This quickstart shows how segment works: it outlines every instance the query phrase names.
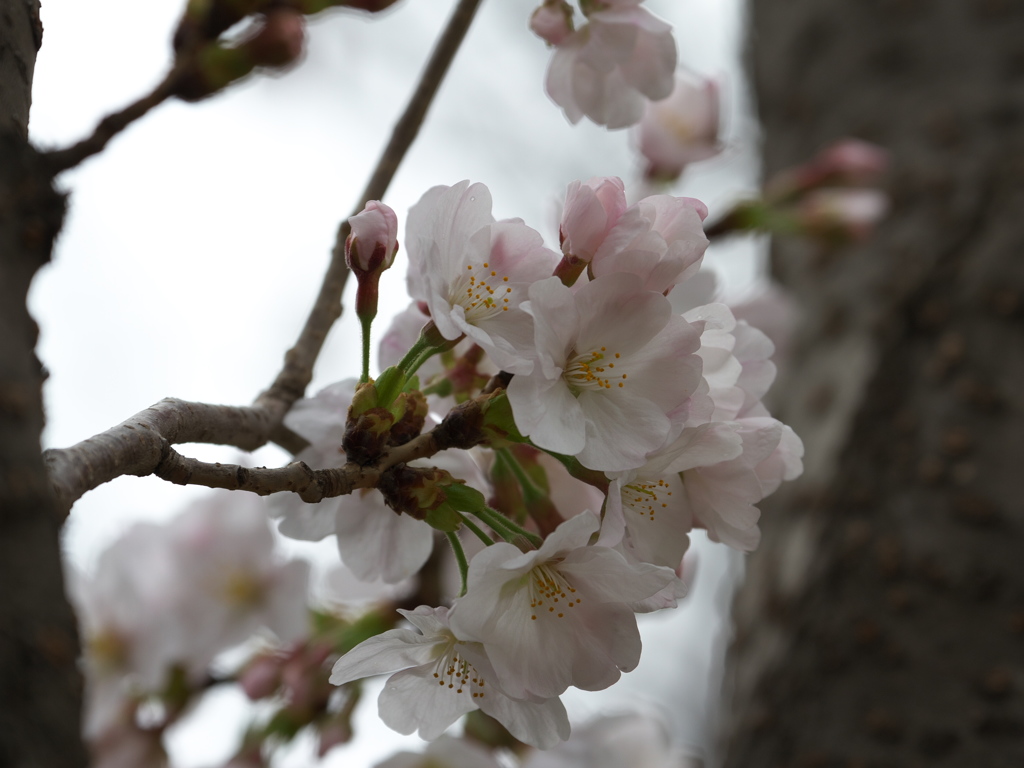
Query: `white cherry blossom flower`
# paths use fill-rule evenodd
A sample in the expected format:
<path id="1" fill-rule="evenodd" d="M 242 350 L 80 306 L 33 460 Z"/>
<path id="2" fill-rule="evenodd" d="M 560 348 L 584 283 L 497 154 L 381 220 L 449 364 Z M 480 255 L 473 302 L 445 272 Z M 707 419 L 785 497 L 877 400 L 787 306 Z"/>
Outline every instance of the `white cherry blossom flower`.
<path id="1" fill-rule="evenodd" d="M 609 546 L 620 544 L 623 552 L 636 560 L 677 569 L 689 544 L 688 534 L 694 523 L 691 510 L 685 502 L 682 478 L 679 473 L 694 467 L 713 465 L 735 458 L 741 454 L 741 440 L 732 424 L 707 424 L 684 430 L 675 441 L 649 455 L 644 467 L 620 473 L 613 473 L 599 543 Z"/>
<path id="2" fill-rule="evenodd" d="M 558 259 L 556 254 L 543 246 L 542 236 L 518 219 L 495 221 L 491 214 L 491 197 L 486 185 L 464 181 L 450 187 L 440 186 L 430 189 L 410 211 L 407 222 L 406 242 L 409 253 L 409 290 L 413 298 L 425 302 L 433 320 L 444 339 L 455 340 L 465 335 L 485 349 L 499 367 L 512 372 L 528 371 L 533 363 L 518 352 L 528 347 L 532 334 L 532 319 L 519 309 L 530 284 L 551 275 Z"/>
<path id="3" fill-rule="evenodd" d="M 680 768 L 679 756 L 673 753 L 668 727 L 662 718 L 651 712 L 622 714 L 597 717 L 583 726 L 575 729 L 569 740 L 546 752 L 535 752 L 524 761 L 523 768 L 631 768 Z"/>
<path id="4" fill-rule="evenodd" d="M 648 453 L 663 445 L 672 427 L 667 414 L 680 406 L 699 385 L 701 362 L 694 354 L 699 344 L 698 331 L 680 317 L 672 315 L 668 299 L 657 293 L 642 290 L 639 276 L 624 273 L 597 278 L 573 293 L 554 277 L 531 286 L 528 309 L 535 321 L 535 345 L 538 362 L 531 374 L 514 376 L 507 390 L 517 428 L 543 449 L 576 456 L 588 468 L 611 471 L 641 467 Z"/>
<path id="5" fill-rule="evenodd" d="M 757 522 L 761 513 L 754 505 L 778 488 L 782 481 L 793 479 L 801 474 L 803 449 L 801 441 L 789 427 L 772 418 L 754 417 L 737 420 L 733 425 L 742 441 L 742 453 L 736 458 L 709 466 L 696 467 L 683 472 L 682 506 L 698 525 L 707 529 L 709 538 L 743 551 L 754 551 L 761 540 Z"/>
<path id="6" fill-rule="evenodd" d="M 622 671 L 632 671 L 639 661 L 641 645 L 631 604 L 647 599 L 674 583 L 676 576 L 670 569 L 627 562 L 618 552 L 603 546 L 587 546 L 600 525 L 596 515 L 587 511 L 561 524 L 543 543 L 539 550 L 523 552 L 511 544 L 499 543 L 484 549 L 470 561 L 467 594 L 455 602 L 450 618 L 452 629 L 458 637 L 483 643 L 502 689 L 512 696 L 556 697 L 571 685 L 587 690 L 602 690 L 617 681 Z"/>
<path id="7" fill-rule="evenodd" d="M 644 115 L 637 127 L 637 142 L 640 152 L 647 161 L 646 175 L 650 178 L 673 179 L 679 177 L 687 165 L 713 157 L 721 151 L 722 146 L 719 140 L 719 88 L 715 81 L 686 71 L 677 73 L 674 90 L 668 98 L 647 104 Z"/>
<path id="8" fill-rule="evenodd" d="M 588 22 L 559 42 L 547 72 L 546 86 L 548 94 L 564 111 L 570 122 L 575 124 L 584 116 L 611 129 L 626 127 L 640 121 L 647 100 L 661 100 L 671 94 L 677 55 L 670 25 L 639 6 L 640 0 L 591 3 L 597 9 L 588 12 Z"/>
<path id="9" fill-rule="evenodd" d="M 368 676 L 398 671 L 389 678 L 378 700 L 379 713 L 385 724 L 402 734 L 417 732 L 424 739 L 435 739 L 461 716 L 477 708 L 498 720 L 519 740 L 546 750 L 569 736 L 569 725 L 565 709 L 557 697 L 522 696 L 518 699 L 510 698 L 500 684 L 482 644 L 462 640 L 449 626 L 448 608 L 420 606 L 413 611 L 399 610 L 418 631 L 403 629 L 390 630 L 360 643 L 336 662 L 329 681 L 337 685 Z"/>

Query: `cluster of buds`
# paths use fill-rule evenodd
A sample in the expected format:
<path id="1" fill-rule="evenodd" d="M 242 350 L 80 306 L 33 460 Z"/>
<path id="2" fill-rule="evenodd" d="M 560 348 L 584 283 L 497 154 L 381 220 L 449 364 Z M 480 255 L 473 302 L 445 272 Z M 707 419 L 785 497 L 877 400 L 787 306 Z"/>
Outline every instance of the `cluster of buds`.
<path id="1" fill-rule="evenodd" d="M 888 154 L 880 147 L 855 139 L 843 139 L 823 150 L 808 162 L 782 171 L 768 181 L 762 198 L 740 202 L 721 220 L 714 225 L 716 233 L 751 230 L 813 237 L 829 245 L 867 238 L 888 210 L 888 197 L 880 187 L 888 166 Z"/>
<path id="2" fill-rule="evenodd" d="M 251 73 L 255 68 L 284 69 L 296 63 L 303 55 L 305 39 L 305 17 L 333 7 L 348 7 L 374 13 L 391 6 L 397 0 L 190 0 L 172 38 L 177 70 L 173 86 L 173 94 L 186 101 L 197 101 L 214 94 Z M 247 18 L 252 21 L 238 42 L 225 42 L 221 38 L 224 32 Z"/>

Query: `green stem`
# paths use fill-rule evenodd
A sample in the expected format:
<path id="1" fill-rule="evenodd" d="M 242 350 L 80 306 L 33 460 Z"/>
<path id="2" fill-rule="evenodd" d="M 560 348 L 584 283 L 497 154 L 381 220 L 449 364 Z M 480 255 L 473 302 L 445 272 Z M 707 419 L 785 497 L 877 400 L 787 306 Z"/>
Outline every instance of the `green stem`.
<path id="1" fill-rule="evenodd" d="M 457 562 L 461 579 L 461 589 L 458 596 L 461 597 L 465 595 L 467 587 L 468 567 L 468 562 L 465 553 L 456 533 L 450 532 L 446 532 L 446 536 L 451 546 Z"/>
<path id="2" fill-rule="evenodd" d="M 369 379 L 370 345 L 371 335 L 372 317 L 360 317 L 362 332 L 362 374 L 360 379 L 360 383 L 366 383 Z"/>
<path id="3" fill-rule="evenodd" d="M 469 530 L 475 534 L 487 547 L 495 543 L 493 539 L 489 536 L 478 526 L 474 523 L 464 514 L 460 513 L 463 522 Z"/>
<path id="4" fill-rule="evenodd" d="M 408 376 L 416 370 L 422 362 L 417 363 L 418 358 L 430 347 L 430 343 L 422 334 L 396 367 Z"/>
<path id="5" fill-rule="evenodd" d="M 544 542 L 541 537 L 521 527 L 494 509 L 485 506 L 480 510 L 474 512 L 475 516 L 488 525 L 497 533 L 509 542 L 517 536 L 522 536 L 535 546 L 539 547 Z"/>
<path id="6" fill-rule="evenodd" d="M 495 450 L 498 457 L 511 471 L 515 476 L 523 491 L 524 499 L 528 504 L 537 501 L 547 495 L 534 483 L 513 453 L 507 448 L 499 448 Z"/>

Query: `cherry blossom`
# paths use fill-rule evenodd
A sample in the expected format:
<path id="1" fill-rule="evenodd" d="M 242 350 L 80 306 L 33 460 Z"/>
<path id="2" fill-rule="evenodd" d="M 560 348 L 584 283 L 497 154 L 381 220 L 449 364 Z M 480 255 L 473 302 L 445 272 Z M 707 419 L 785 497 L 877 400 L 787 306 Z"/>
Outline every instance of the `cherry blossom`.
<path id="1" fill-rule="evenodd" d="M 644 115 L 637 127 L 637 142 L 640 152 L 647 161 L 646 175 L 650 178 L 671 180 L 679 176 L 687 165 L 713 157 L 722 150 L 719 140 L 719 88 L 715 80 L 705 79 L 689 72 L 681 72 L 676 75 L 674 90 L 668 98 L 647 104 Z"/>
<path id="2" fill-rule="evenodd" d="M 685 429 L 675 441 L 651 454 L 643 467 L 623 473 L 614 473 L 608 496 L 600 543 L 610 546 L 620 543 L 624 553 L 640 561 L 674 568 L 678 567 L 689 544 L 688 533 L 694 525 L 691 509 L 685 504 L 683 482 L 679 473 L 694 467 L 713 465 L 735 458 L 741 454 L 741 439 L 731 424 L 705 424 L 698 427 Z"/>
<path id="3" fill-rule="evenodd" d="M 696 274 L 709 242 L 703 231 L 703 221 L 709 212 L 701 201 L 691 198 L 655 195 L 643 199 L 623 213 L 617 224 L 609 233 L 591 262 L 591 271 L 595 277 L 616 273 L 631 273 L 642 277 L 644 289 L 666 294 L 677 284 Z"/>
<path id="4" fill-rule="evenodd" d="M 693 354 L 699 347 L 698 332 L 688 322 L 672 314 L 668 300 L 660 294 L 643 290 L 638 275 L 617 274 L 597 278 L 573 293 L 554 277 L 531 286 L 528 309 L 535 321 L 535 346 L 539 361 L 530 375 L 515 375 L 507 390 L 517 427 L 543 449 L 576 456 L 588 468 L 611 471 L 641 467 L 648 452 L 660 447 L 668 436 L 671 424 L 667 414 L 682 404 L 700 382 L 701 361 Z"/>
<path id="5" fill-rule="evenodd" d="M 398 671 L 389 678 L 378 700 L 379 715 L 388 726 L 403 734 L 417 732 L 424 739 L 435 739 L 459 717 L 478 708 L 496 719 L 521 741 L 545 749 L 569 737 L 569 722 L 559 698 L 523 695 L 518 699 L 510 698 L 500 684 L 482 644 L 464 641 L 449 625 L 448 608 L 420 606 L 413 611 L 398 610 L 418 631 L 403 629 L 390 630 L 360 643 L 336 662 L 330 680 L 336 686 L 367 676 Z"/>
<path id="6" fill-rule="evenodd" d="M 433 321 L 444 338 L 454 341 L 465 335 L 485 349 L 499 367 L 512 372 L 531 369 L 533 363 L 516 352 L 527 347 L 532 337 L 532 319 L 518 308 L 530 284 L 550 275 L 558 260 L 557 255 L 543 246 L 542 236 L 518 219 L 495 221 L 491 215 L 491 197 L 486 185 L 464 181 L 450 187 L 440 186 L 430 189 L 411 210 L 407 221 L 406 240 L 409 253 L 409 291 L 414 299 L 425 302 Z"/>
<path id="7" fill-rule="evenodd" d="M 574 125 L 584 116 L 611 129 L 627 127 L 640 120 L 647 100 L 663 99 L 671 94 L 677 57 L 671 26 L 638 5 L 640 0 L 589 3 L 588 22 L 558 43 L 548 70 L 546 84 L 548 94 L 564 111 Z"/>
<path id="8" fill-rule="evenodd" d="M 596 177 L 585 182 L 573 181 L 567 187 L 559 229 L 559 238 L 563 254 L 583 262 L 590 262 L 598 251 L 627 208 L 624 185 L 621 179 L 614 177 Z M 632 236 L 628 231 L 624 236 L 620 231 L 619 239 L 627 240 Z"/>
<path id="9" fill-rule="evenodd" d="M 776 490 L 782 481 L 793 479 L 801 474 L 803 449 L 801 441 L 789 427 L 771 418 L 755 417 L 733 422 L 742 443 L 742 453 L 736 458 L 709 466 L 697 467 L 682 472 L 683 486 L 682 504 L 686 514 L 692 515 L 695 523 L 707 529 L 709 538 L 743 551 L 753 551 L 761 540 L 757 522 L 761 512 L 753 505 Z"/>
<path id="10" fill-rule="evenodd" d="M 652 768 L 680 768 L 679 756 L 673 753 L 667 725 L 657 714 L 644 712 L 601 716 L 576 729 L 567 741 L 546 752 L 534 752 L 523 762 L 523 768 Z"/>
<path id="11" fill-rule="evenodd" d="M 458 637 L 483 643 L 502 689 L 512 696 L 556 697 L 571 685 L 590 691 L 608 687 L 638 664 L 641 646 L 631 603 L 646 600 L 677 580 L 671 569 L 629 563 L 614 549 L 587 545 L 600 526 L 597 516 L 587 511 L 565 522 L 546 538 L 540 549 L 523 552 L 511 544 L 501 543 L 485 548 L 470 562 L 467 594 L 455 602 L 450 618 L 452 630 Z"/>

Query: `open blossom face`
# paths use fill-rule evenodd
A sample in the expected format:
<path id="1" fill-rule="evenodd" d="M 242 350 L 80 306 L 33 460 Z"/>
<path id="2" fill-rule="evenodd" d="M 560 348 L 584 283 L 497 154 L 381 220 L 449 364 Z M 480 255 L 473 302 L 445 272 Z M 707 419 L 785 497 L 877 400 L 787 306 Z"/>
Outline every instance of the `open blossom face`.
<path id="1" fill-rule="evenodd" d="M 548 71 L 546 84 L 548 94 L 564 111 L 570 121 L 575 124 L 584 116 L 611 129 L 624 128 L 640 120 L 647 100 L 663 99 L 671 93 L 676 62 L 676 49 L 670 26 L 634 2 L 615 2 L 593 3 L 598 9 L 588 13 L 588 23 L 562 40 L 557 47 Z"/>
<path id="2" fill-rule="evenodd" d="M 719 95 L 717 83 L 686 72 L 676 74 L 676 83 L 672 94 L 666 99 L 648 104 L 644 115 L 638 126 L 638 143 L 640 151 L 648 163 L 646 172 L 649 177 L 672 179 L 678 177 L 688 164 L 708 159 L 721 151 L 719 140 Z"/>
<path id="3" fill-rule="evenodd" d="M 517 219 L 495 222 L 491 214 L 491 196 L 485 185 L 464 181 L 452 187 L 434 187 L 410 210 L 406 240 L 410 255 L 409 288 L 412 298 L 426 302 L 433 321 L 444 338 L 454 340 L 466 335 L 483 348 L 502 369 L 514 372 L 529 370 L 533 363 L 515 351 L 527 347 L 532 336 L 532 319 L 519 309 L 530 284 L 551 274 L 558 260 L 557 254 L 543 247 L 541 235 Z"/>
<path id="4" fill-rule="evenodd" d="M 564 707 L 557 698 L 522 697 L 513 700 L 501 688 L 483 647 L 478 643 L 461 641 L 449 627 L 448 609 L 421 606 L 413 611 L 399 610 L 419 631 L 403 629 L 390 630 L 363 642 L 342 657 L 334 666 L 330 681 L 337 685 L 367 676 L 400 670 L 389 679 L 379 698 L 379 713 L 385 723 L 398 732 L 408 734 L 418 731 L 423 739 L 435 739 L 459 717 L 478 708 L 501 722 L 515 737 L 545 750 L 569 736 L 569 725 Z"/>
<path id="5" fill-rule="evenodd" d="M 684 429 L 680 436 L 670 444 L 650 454 L 643 467 L 627 472 L 615 473 L 610 487 L 600 543 L 612 546 L 621 543 L 621 548 L 637 560 L 673 568 L 678 567 L 688 546 L 688 534 L 694 523 L 691 511 L 684 498 L 683 483 L 679 473 L 697 466 L 707 466 L 736 458 L 741 452 L 741 440 L 734 427 L 727 424 L 704 424 L 698 427 Z"/>
<path id="6" fill-rule="evenodd" d="M 571 684 L 586 690 L 600 690 L 614 683 L 623 671 L 631 671 L 639 661 L 641 646 L 632 604 L 648 599 L 676 580 L 672 570 L 628 563 L 618 552 L 602 546 L 586 546 L 599 525 L 596 515 L 585 512 L 561 524 L 544 542 L 540 549 L 524 553 L 510 544 L 498 543 L 477 554 L 470 564 L 467 595 L 457 601 L 451 615 L 451 626 L 457 636 L 483 643 L 502 689 L 512 696 L 557 697 Z"/>
<path id="7" fill-rule="evenodd" d="M 661 446 L 670 432 L 669 413 L 687 399 L 700 382 L 701 362 L 694 354 L 699 344 L 698 332 L 683 319 L 672 315 L 668 300 L 660 294 L 642 290 L 639 276 L 617 274 L 595 279 L 574 293 L 555 277 L 535 284 L 530 290 L 529 310 L 535 319 L 535 342 L 538 362 L 531 374 L 514 376 L 507 390 L 517 427 L 543 449 L 576 456 L 588 468 L 610 471 L 632 469 L 643 465 L 647 453 Z"/>

